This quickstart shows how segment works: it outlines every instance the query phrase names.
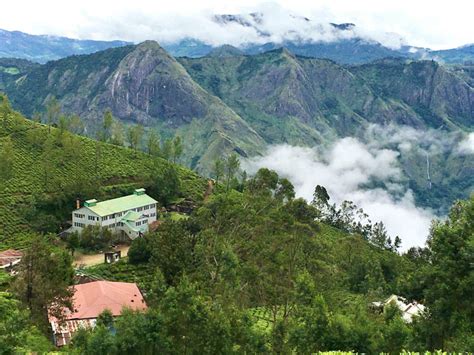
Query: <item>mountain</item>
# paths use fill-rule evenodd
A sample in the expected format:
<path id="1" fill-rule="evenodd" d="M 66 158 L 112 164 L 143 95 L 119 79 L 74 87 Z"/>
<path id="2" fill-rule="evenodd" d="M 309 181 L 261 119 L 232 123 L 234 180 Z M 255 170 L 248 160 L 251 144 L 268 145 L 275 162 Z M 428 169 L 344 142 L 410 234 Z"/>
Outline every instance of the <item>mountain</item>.
<path id="1" fill-rule="evenodd" d="M 464 63 L 470 63 L 470 65 L 474 65 L 474 44 L 467 45 L 456 48 L 444 50 L 432 51 L 430 52 L 430 56 L 435 59 L 442 61 L 449 64 Z"/>
<path id="2" fill-rule="evenodd" d="M 43 35 L 33 35 L 18 31 L 9 31 L 0 29 L 0 57 L 22 58 L 41 63 L 62 58 L 73 55 L 84 54 L 88 54 L 109 48 L 124 46 L 131 43 L 123 41 L 108 41 L 80 40 L 57 36 Z"/>
<path id="3" fill-rule="evenodd" d="M 57 97 L 64 111 L 79 114 L 85 123 L 88 136 L 94 136 L 101 124 L 103 112 L 109 108 L 124 124 L 139 123 L 150 129 L 157 129 L 162 137 L 181 136 L 185 142 L 183 163 L 208 175 L 214 160 L 230 152 L 246 157 L 263 154 L 268 145 L 287 143 L 293 145 L 312 146 L 331 143 L 339 137 L 355 136 L 363 139 L 366 131 L 374 124 L 385 127 L 393 125 L 426 131 L 430 130 L 444 132 L 448 138 L 455 132 L 470 132 L 474 126 L 474 95 L 467 71 L 445 67 L 433 61 L 416 61 L 400 59 L 386 59 L 363 65 L 343 66 L 332 61 L 297 56 L 284 48 L 256 55 L 244 55 L 234 48 L 226 46 L 205 57 L 175 59 L 155 42 L 149 41 L 136 46 L 127 46 L 51 62 L 22 73 L 4 75 L 3 86 L 14 106 L 28 116 L 42 111 L 51 94 Z M 426 153 L 414 150 L 400 157 L 408 181 L 422 205 L 436 208 L 447 207 L 453 199 L 467 196 L 474 185 L 472 156 L 456 155 L 448 149 L 430 157 L 439 173 L 432 173 L 436 190 L 426 191 Z"/>
<path id="4" fill-rule="evenodd" d="M 51 95 L 57 96 L 64 111 L 78 113 L 83 119 L 90 135 L 94 135 L 101 123 L 101 118 L 105 110 L 110 108 L 115 116 L 127 123 L 140 123 L 150 128 L 158 128 L 164 137 L 178 133 L 188 142 L 195 142 L 186 146 L 184 153 L 184 161 L 193 168 L 209 171 L 213 158 L 236 149 L 242 156 L 255 155 L 264 144 L 263 139 L 240 117 L 217 97 L 210 94 L 192 79 L 181 64 L 163 50 L 156 42 L 149 41 L 136 46 L 128 46 L 111 49 L 89 55 L 75 56 L 48 63 L 22 76 L 13 76 L 5 89 L 15 107 L 20 108 L 23 113 L 30 116 L 36 111 L 42 111 L 45 103 Z"/>

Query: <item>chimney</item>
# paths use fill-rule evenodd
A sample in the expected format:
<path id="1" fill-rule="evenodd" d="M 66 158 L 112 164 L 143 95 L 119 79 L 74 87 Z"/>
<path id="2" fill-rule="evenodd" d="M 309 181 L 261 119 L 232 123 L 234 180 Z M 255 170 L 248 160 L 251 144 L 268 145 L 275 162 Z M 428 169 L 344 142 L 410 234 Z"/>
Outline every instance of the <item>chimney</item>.
<path id="1" fill-rule="evenodd" d="M 79 209 L 80 207 L 80 200 L 78 199 L 76 199 L 76 209 Z"/>

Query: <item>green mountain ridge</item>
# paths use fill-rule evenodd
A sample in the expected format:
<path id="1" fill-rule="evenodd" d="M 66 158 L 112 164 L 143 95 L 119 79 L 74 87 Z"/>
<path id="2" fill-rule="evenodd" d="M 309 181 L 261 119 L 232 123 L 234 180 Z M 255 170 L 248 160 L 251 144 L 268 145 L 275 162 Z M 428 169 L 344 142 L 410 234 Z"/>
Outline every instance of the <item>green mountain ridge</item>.
<path id="1" fill-rule="evenodd" d="M 157 129 L 162 137 L 181 136 L 184 142 L 183 163 L 202 173 L 209 174 L 214 160 L 235 151 L 243 158 L 263 154 L 268 145 L 285 143 L 301 146 L 312 146 L 329 143 L 340 137 L 352 136 L 361 137 L 371 124 L 406 126 L 421 130 L 440 129 L 446 132 L 470 132 L 474 126 L 474 91 L 470 74 L 463 68 L 449 68 L 432 61 L 417 61 L 398 59 L 387 59 L 358 66 L 343 66 L 329 60 L 300 57 L 283 48 L 256 55 L 244 55 L 232 48 L 224 48 L 206 57 L 175 59 L 155 42 L 148 41 L 138 45 L 111 49 L 89 55 L 75 56 L 48 63 L 40 67 L 26 68 L 15 74 L 4 75 L 0 85 L 9 96 L 14 107 L 29 116 L 44 109 L 44 105 L 52 95 L 57 97 L 64 111 L 79 114 L 84 121 L 88 135 L 94 136 L 102 121 L 103 112 L 110 107 L 115 116 L 126 124 L 139 122 L 149 129 Z M 400 158 L 405 173 L 410 179 L 411 186 L 425 206 L 447 209 L 453 199 L 466 197 L 472 189 L 472 159 L 451 154 L 452 162 L 436 167 L 443 169 L 436 183 L 437 193 L 426 191 L 425 156 L 416 151 Z M 443 154 L 432 158 L 443 163 L 447 156 Z M 441 198 L 444 193 L 449 203 Z"/>

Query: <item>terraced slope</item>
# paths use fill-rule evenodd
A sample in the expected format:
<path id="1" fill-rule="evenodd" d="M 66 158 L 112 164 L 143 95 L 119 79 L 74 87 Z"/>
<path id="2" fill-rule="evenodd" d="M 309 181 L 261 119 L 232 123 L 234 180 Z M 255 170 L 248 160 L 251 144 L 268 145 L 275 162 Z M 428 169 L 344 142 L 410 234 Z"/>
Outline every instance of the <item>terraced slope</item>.
<path id="1" fill-rule="evenodd" d="M 2 176 L 0 186 L 0 249 L 11 246 L 20 247 L 23 236 L 31 231 L 28 215 L 29 208 L 36 199 L 55 195 L 62 191 L 97 191 L 103 197 L 113 197 L 133 188 L 145 185 L 153 167 L 152 160 L 148 155 L 125 148 L 99 142 L 80 136 L 76 136 L 65 132 L 61 135 L 58 129 L 52 128 L 50 133 L 47 127 L 26 119 L 18 113 L 12 112 L 6 116 L 0 111 L 0 152 L 3 152 L 7 145 L 12 144 L 12 160 L 13 168 L 8 176 Z M 183 197 L 197 200 L 201 200 L 207 185 L 206 181 L 190 170 L 178 166 L 178 171 L 182 184 Z M 64 201 L 64 209 L 72 210 L 76 204 L 74 200 Z M 158 160 L 158 169 L 164 169 L 169 163 L 164 160 Z"/>

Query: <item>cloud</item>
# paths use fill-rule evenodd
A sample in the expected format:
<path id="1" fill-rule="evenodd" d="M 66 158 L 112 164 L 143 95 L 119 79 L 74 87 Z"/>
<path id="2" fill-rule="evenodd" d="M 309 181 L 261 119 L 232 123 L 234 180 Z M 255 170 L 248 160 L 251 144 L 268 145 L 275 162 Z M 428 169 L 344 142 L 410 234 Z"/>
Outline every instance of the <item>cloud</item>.
<path id="1" fill-rule="evenodd" d="M 355 35 L 380 42 L 390 47 L 397 47 L 404 41 L 414 46 L 429 47 L 436 49 L 451 48 L 472 42 L 471 17 L 474 7 L 471 0 L 452 0 L 449 5 L 443 2 L 401 0 L 386 2 L 372 0 L 346 1 L 323 0 L 310 2 L 306 0 L 245 0 L 233 1 L 211 0 L 192 1 L 188 0 L 163 1 L 137 0 L 132 2 L 124 0 L 86 0 L 71 2 L 56 0 L 46 0 L 39 2 L 28 0 L 18 0 L 3 3 L 0 15 L 0 27 L 10 30 L 19 30 L 35 34 L 61 35 L 85 39 L 119 39 L 139 42 L 149 39 L 161 41 L 173 41 L 185 37 L 198 38 L 215 45 L 225 43 L 240 44 L 261 39 L 255 29 L 233 25 L 225 28 L 212 22 L 213 14 L 244 14 L 261 11 L 265 13 L 265 21 L 260 25 L 262 30 L 268 31 L 277 42 L 283 36 L 295 36 L 310 40 L 326 40 Z M 335 32 L 328 23 L 353 22 L 357 27 L 352 31 Z M 311 18 L 311 23 L 301 21 L 301 17 Z"/>
<path id="2" fill-rule="evenodd" d="M 474 133 L 470 133 L 467 137 L 460 142 L 458 148 L 458 152 L 462 154 L 474 154 Z"/>
<path id="3" fill-rule="evenodd" d="M 307 148 L 285 145 L 271 146 L 264 156 L 256 157 L 247 160 L 242 163 L 243 168 L 252 173 L 256 172 L 259 168 L 264 167 L 277 171 L 280 175 L 288 178 L 294 185 L 297 196 L 311 200 L 316 185 L 323 185 L 327 189 L 332 201 L 338 204 L 345 200 L 353 201 L 358 206 L 363 208 L 373 222 L 383 221 L 389 233 L 393 237 L 397 235 L 403 240 L 402 249 L 405 250 L 413 246 L 423 246 L 428 235 L 431 221 L 435 216 L 431 211 L 416 206 L 412 192 L 404 187 L 401 181 L 403 177 L 397 159 L 399 153 L 395 151 L 372 146 L 354 138 L 343 138 L 324 148 Z M 367 186 L 378 186 L 372 188 Z"/>

